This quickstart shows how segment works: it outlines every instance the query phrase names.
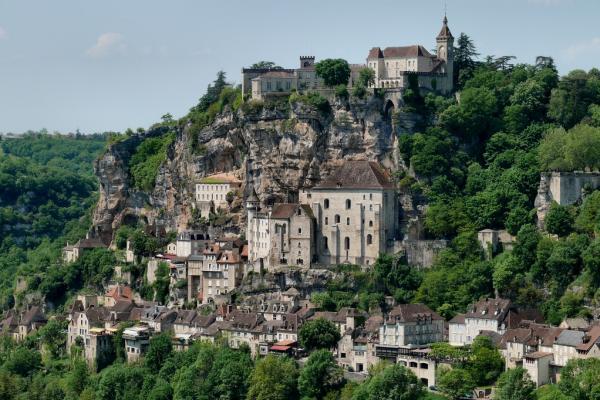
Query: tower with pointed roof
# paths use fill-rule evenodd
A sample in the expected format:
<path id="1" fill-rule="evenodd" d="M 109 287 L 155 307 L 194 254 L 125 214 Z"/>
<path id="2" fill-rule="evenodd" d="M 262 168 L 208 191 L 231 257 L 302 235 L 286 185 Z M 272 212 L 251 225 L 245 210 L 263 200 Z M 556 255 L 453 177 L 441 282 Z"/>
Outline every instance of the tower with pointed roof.
<path id="1" fill-rule="evenodd" d="M 454 53 L 453 55 L 454 47 L 454 38 L 448 26 L 448 20 L 445 14 L 444 16 L 443 23 L 441 30 L 436 39 L 437 45 L 437 57 L 445 62 L 445 71 L 452 83 L 453 77 L 453 69 Z"/>

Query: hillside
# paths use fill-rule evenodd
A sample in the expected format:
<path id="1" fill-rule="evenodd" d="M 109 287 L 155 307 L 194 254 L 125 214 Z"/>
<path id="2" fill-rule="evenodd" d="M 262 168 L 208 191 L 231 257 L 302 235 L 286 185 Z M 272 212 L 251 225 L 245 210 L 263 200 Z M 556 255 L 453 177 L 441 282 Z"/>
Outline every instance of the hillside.
<path id="1" fill-rule="evenodd" d="M 0 144 L 0 300 L 3 308 L 11 307 L 14 302 L 12 295 L 17 274 L 33 279 L 35 274 L 43 274 L 51 264 L 56 264 L 65 241 L 76 241 L 88 229 L 90 209 L 96 202 L 97 181 L 93 174 L 92 163 L 105 147 L 106 138 L 101 135 L 82 136 L 51 135 L 44 133 L 30 133 L 17 138 L 1 138 Z"/>

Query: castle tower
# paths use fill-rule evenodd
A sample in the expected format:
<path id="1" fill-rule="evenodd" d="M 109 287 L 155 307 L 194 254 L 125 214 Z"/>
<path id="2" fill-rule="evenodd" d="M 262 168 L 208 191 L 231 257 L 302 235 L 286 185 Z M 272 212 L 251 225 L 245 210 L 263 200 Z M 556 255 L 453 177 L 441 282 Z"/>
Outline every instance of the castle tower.
<path id="1" fill-rule="evenodd" d="M 451 91 L 453 87 L 453 66 L 454 58 L 453 49 L 454 38 L 452 35 L 448 26 L 448 21 L 445 14 L 443 21 L 443 25 L 441 30 L 436 39 L 437 45 L 437 57 L 441 60 L 445 61 L 446 64 L 445 69 L 448 79 L 448 90 Z"/>
<path id="2" fill-rule="evenodd" d="M 313 68 L 315 63 L 315 57 L 313 56 L 300 56 L 300 69 L 309 68 Z"/>

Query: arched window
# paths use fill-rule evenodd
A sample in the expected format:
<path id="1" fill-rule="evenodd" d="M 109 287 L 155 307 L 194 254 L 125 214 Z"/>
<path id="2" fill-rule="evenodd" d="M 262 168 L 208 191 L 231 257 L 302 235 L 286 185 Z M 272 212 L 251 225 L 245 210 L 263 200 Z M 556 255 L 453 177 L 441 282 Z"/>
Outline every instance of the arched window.
<path id="1" fill-rule="evenodd" d="M 339 215 L 335 215 L 334 219 L 335 221 L 335 223 L 340 223 L 340 217 Z"/>
<path id="2" fill-rule="evenodd" d="M 329 208 L 329 199 L 324 199 L 324 208 L 327 209 Z"/>
<path id="3" fill-rule="evenodd" d="M 350 239 L 349 237 L 345 237 L 344 242 L 344 248 L 345 250 L 349 250 L 350 248 Z"/>
<path id="4" fill-rule="evenodd" d="M 351 218 L 347 217 L 346 222 L 347 225 L 350 225 L 350 219 Z"/>
<path id="5" fill-rule="evenodd" d="M 324 224 L 327 225 L 328 225 L 328 217 L 325 217 L 325 221 Z"/>
<path id="6" fill-rule="evenodd" d="M 350 209 L 351 207 L 351 201 L 350 199 L 346 199 L 345 203 L 346 205 L 346 209 Z"/>
<path id="7" fill-rule="evenodd" d="M 325 250 L 328 250 L 328 239 L 325 235 L 323 238 L 323 246 Z"/>
<path id="8" fill-rule="evenodd" d="M 369 227 L 373 227 L 373 222 L 371 219 L 369 222 Z"/>
<path id="9" fill-rule="evenodd" d="M 367 245 L 371 245 L 373 240 L 373 238 L 371 234 L 368 234 L 367 237 Z"/>

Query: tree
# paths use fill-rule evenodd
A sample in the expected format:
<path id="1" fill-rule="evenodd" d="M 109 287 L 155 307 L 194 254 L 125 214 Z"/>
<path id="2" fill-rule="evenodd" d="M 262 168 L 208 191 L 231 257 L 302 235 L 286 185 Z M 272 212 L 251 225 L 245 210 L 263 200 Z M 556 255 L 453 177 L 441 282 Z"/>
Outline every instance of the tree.
<path id="1" fill-rule="evenodd" d="M 268 356 L 257 361 L 254 369 L 250 377 L 248 393 L 248 399 L 257 400 L 293 400 L 298 397 L 297 390 L 298 369 L 294 360 L 289 358 L 272 355 Z"/>
<path id="2" fill-rule="evenodd" d="M 300 345 L 308 351 L 319 349 L 331 349 L 336 347 L 341 337 L 339 330 L 334 323 L 323 318 L 317 318 L 302 325 L 298 334 L 299 341 Z"/>
<path id="3" fill-rule="evenodd" d="M 164 362 L 172 352 L 172 344 L 170 335 L 167 333 L 162 333 L 162 334 L 155 336 L 150 339 L 148 350 L 145 356 L 145 365 L 150 369 L 158 373 Z"/>
<path id="4" fill-rule="evenodd" d="M 471 347 L 471 355 L 466 368 L 477 385 L 488 385 L 493 383 L 504 370 L 505 363 L 503 358 L 489 337 L 480 335 L 475 338 Z"/>
<path id="5" fill-rule="evenodd" d="M 519 367 L 519 368 L 510 369 L 503 373 L 498 380 L 496 394 L 493 400 L 535 400 L 536 398 L 534 393 L 535 389 L 535 385 L 523 368 Z"/>
<path id="6" fill-rule="evenodd" d="M 584 198 L 584 201 L 579 211 L 579 213 L 575 221 L 575 226 L 578 231 L 591 235 L 600 229 L 600 191 L 595 191 Z"/>
<path id="7" fill-rule="evenodd" d="M 32 375 L 41 367 L 41 358 L 40 354 L 37 350 L 33 350 L 22 347 L 17 347 L 11 354 L 9 358 L 5 363 L 4 366 L 9 372 L 20 375 L 24 377 Z"/>
<path id="8" fill-rule="evenodd" d="M 374 84 L 375 80 L 375 72 L 370 68 L 363 68 L 361 69 L 360 69 L 358 78 L 356 84 L 362 86 L 366 88 L 369 87 Z"/>
<path id="9" fill-rule="evenodd" d="M 563 237 L 572 232 L 574 223 L 574 217 L 569 207 L 559 205 L 555 202 L 553 202 L 544 220 L 546 229 L 550 233 Z"/>
<path id="10" fill-rule="evenodd" d="M 255 63 L 250 66 L 251 69 L 283 69 L 275 63 L 271 61 L 260 61 Z"/>
<path id="11" fill-rule="evenodd" d="M 600 381 L 598 378 L 600 375 L 600 359 L 596 358 L 591 358 L 587 359 L 571 359 L 561 371 L 561 379 L 558 385 L 560 391 L 566 396 L 570 396 L 569 398 L 581 400 L 588 400 L 597 399 L 600 392 Z"/>
<path id="12" fill-rule="evenodd" d="M 457 88 L 462 88 L 464 84 L 472 75 L 476 65 L 475 58 L 479 55 L 471 38 L 466 33 L 461 33 L 456 41 L 457 45 L 454 49 L 454 81 Z"/>
<path id="13" fill-rule="evenodd" d="M 298 388 L 302 398 L 315 399 L 322 399 L 330 390 L 340 388 L 344 381 L 342 369 L 337 364 L 331 352 L 324 349 L 313 352 L 309 357 L 305 365 L 301 371 L 298 381 Z"/>
<path id="14" fill-rule="evenodd" d="M 59 358 L 64 353 L 66 345 L 66 334 L 67 324 L 56 319 L 51 319 L 45 326 L 40 329 L 38 333 L 41 339 L 42 344 L 43 344 L 53 358 Z"/>
<path id="15" fill-rule="evenodd" d="M 66 376 L 65 382 L 67 390 L 77 396 L 81 394 L 85 388 L 88 382 L 89 376 L 89 372 L 86 363 L 83 359 L 79 359 L 74 361 L 72 368 Z"/>
<path id="16" fill-rule="evenodd" d="M 458 368 L 440 371 L 440 375 L 438 379 L 438 386 L 441 392 L 448 396 L 451 400 L 457 400 L 463 397 L 470 396 L 476 385 L 471 376 L 466 370 Z"/>
<path id="17" fill-rule="evenodd" d="M 228 84 L 226 81 L 226 75 L 224 71 L 219 71 L 215 80 L 211 86 L 209 83 L 206 94 L 201 97 L 197 106 L 191 110 L 193 111 L 206 112 L 211 105 L 217 101 L 220 95 L 223 90 Z"/>
<path id="18" fill-rule="evenodd" d="M 416 400 L 425 398 L 425 392 L 422 385 L 414 374 L 405 367 L 399 364 L 396 364 L 387 366 L 362 384 L 355 392 L 352 398 L 354 400 Z"/>
<path id="19" fill-rule="evenodd" d="M 315 68 L 316 74 L 324 80 L 325 85 L 332 87 L 339 85 L 347 85 L 350 75 L 350 68 L 348 62 L 342 59 L 325 59 L 315 64 Z"/>

